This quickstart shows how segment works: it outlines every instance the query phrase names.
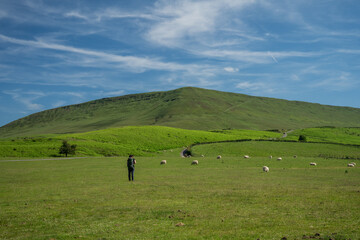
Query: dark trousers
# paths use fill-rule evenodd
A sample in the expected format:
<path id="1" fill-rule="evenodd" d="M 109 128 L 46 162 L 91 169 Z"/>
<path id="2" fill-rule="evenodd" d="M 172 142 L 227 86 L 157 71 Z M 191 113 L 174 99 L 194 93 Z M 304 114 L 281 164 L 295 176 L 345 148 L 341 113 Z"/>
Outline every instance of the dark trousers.
<path id="1" fill-rule="evenodd" d="M 128 178 L 130 182 L 131 180 L 134 181 L 134 168 L 129 168 L 128 166 Z"/>

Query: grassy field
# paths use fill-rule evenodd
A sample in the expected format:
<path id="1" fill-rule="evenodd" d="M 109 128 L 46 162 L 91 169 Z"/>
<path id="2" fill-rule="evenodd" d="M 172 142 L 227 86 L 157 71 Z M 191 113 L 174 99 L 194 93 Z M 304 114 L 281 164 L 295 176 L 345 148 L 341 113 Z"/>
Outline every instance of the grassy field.
<path id="1" fill-rule="evenodd" d="M 0 157 L 17 158 L 28 158 L 51 157 L 59 156 L 58 150 L 62 143 L 62 140 L 68 140 L 70 144 L 77 144 L 77 149 L 75 157 L 90 156 L 123 156 L 131 154 L 146 156 L 153 155 L 163 150 L 188 146 L 193 143 L 243 139 L 266 139 L 280 137 L 280 133 L 265 131 L 241 130 L 217 131 L 213 132 L 193 130 L 188 130 L 175 128 L 156 126 L 142 126 L 138 127 L 129 127 L 115 128 L 83 133 L 71 134 L 48 135 L 42 136 L 4 139 L 0 139 Z"/>
<path id="2" fill-rule="evenodd" d="M 280 239 L 284 237 L 291 239 L 319 238 L 328 239 L 360 239 L 360 167 L 346 168 L 348 160 L 338 159 L 328 159 L 302 155 L 310 151 L 316 156 L 316 151 L 308 149 L 312 144 L 299 144 L 297 159 L 285 157 L 282 161 L 270 160 L 266 154 L 257 156 L 253 153 L 252 159 L 245 159 L 237 154 L 249 154 L 251 147 L 243 144 L 259 144 L 257 150 L 266 147 L 263 142 L 240 143 L 236 146 L 218 148 L 216 144 L 195 146 L 193 151 L 198 154 L 207 147 L 207 154 L 204 158 L 179 158 L 180 149 L 165 152 L 153 157 L 137 157 L 134 183 L 127 181 L 126 157 L 112 158 L 88 158 L 72 160 L 44 161 L 26 161 L 18 162 L 0 161 L 0 239 L 180 239 Z M 274 150 L 274 154 L 285 154 L 282 149 L 289 149 L 288 143 L 277 143 L 269 148 Z M 266 173 L 262 172 L 262 165 L 270 166 L 270 172 Z M 217 160 L 216 156 L 224 148 L 222 160 Z M 193 159 L 199 160 L 199 166 L 189 165 Z M 159 164 L 162 159 L 166 159 L 168 163 L 164 166 Z M 311 161 L 318 162 L 316 167 L 308 166 Z M 176 227 L 181 221 L 185 226 Z M 315 145 L 318 150 L 322 151 L 320 145 Z M 359 165 L 360 160 L 353 160 Z"/>
<path id="3" fill-rule="evenodd" d="M 302 135 L 306 136 L 308 142 L 328 142 L 344 144 L 353 144 L 360 145 L 360 128 L 344 128 L 324 127 L 319 128 L 314 128 L 302 129 L 296 130 L 290 133 L 286 139 L 293 140 L 298 140 L 299 136 Z"/>
<path id="4" fill-rule="evenodd" d="M 313 157 L 346 159 L 360 159 L 360 146 L 345 146 L 336 144 L 316 143 L 288 142 L 250 141 L 246 142 L 222 143 L 197 145 L 192 148 L 192 154 L 196 157 L 203 155 L 217 155 L 233 157 L 238 157 L 246 155 L 257 157 L 267 157 L 271 156 L 276 157 L 280 157 L 293 158 L 293 156 Z"/>

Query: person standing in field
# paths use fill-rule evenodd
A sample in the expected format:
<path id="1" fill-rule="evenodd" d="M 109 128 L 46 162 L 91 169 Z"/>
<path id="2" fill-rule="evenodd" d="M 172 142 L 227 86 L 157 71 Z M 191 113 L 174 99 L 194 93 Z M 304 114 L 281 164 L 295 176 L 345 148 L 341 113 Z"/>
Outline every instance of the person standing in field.
<path id="1" fill-rule="evenodd" d="M 129 155 L 129 157 L 127 161 L 128 173 L 128 177 L 129 181 L 134 181 L 134 173 L 136 161 L 133 155 Z"/>

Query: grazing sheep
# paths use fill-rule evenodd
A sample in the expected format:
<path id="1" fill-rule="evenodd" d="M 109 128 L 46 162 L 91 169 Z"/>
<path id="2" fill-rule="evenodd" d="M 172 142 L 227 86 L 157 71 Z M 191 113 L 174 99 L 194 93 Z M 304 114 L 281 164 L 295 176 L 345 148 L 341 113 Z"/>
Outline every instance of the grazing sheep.
<path id="1" fill-rule="evenodd" d="M 201 157 L 204 157 L 204 155 L 201 155 Z"/>
<path id="2" fill-rule="evenodd" d="M 218 154 L 217 159 L 221 159 L 222 158 L 220 154 L 219 156 Z"/>
<path id="3" fill-rule="evenodd" d="M 278 161 L 282 160 L 282 157 L 278 157 L 277 160 L 280 160 Z"/>
<path id="4" fill-rule="evenodd" d="M 174 226 L 178 227 L 185 226 L 185 224 L 181 222 L 178 223 Z"/>
<path id="5" fill-rule="evenodd" d="M 356 165 L 356 163 L 355 162 L 351 162 L 351 165 L 352 163 L 355 167 Z"/>
<path id="6" fill-rule="evenodd" d="M 163 160 L 159 163 L 162 165 L 167 163 L 167 161 L 165 160 Z"/>
<path id="7" fill-rule="evenodd" d="M 272 156 L 270 154 L 269 158 L 272 159 Z"/>
<path id="8" fill-rule="evenodd" d="M 251 158 L 247 155 L 244 155 L 244 158 L 249 159 L 247 158 Z"/>
<path id="9" fill-rule="evenodd" d="M 193 160 L 191 164 L 192 165 L 198 165 L 198 160 Z"/>
<path id="10" fill-rule="evenodd" d="M 346 166 L 350 167 L 354 167 L 355 165 L 351 163 L 350 163 Z"/>
<path id="11" fill-rule="evenodd" d="M 265 166 L 263 166 L 263 171 L 265 172 L 269 172 L 269 167 Z"/>
<path id="12" fill-rule="evenodd" d="M 313 166 L 317 166 L 317 163 L 313 162 L 311 162 L 310 165 Z"/>

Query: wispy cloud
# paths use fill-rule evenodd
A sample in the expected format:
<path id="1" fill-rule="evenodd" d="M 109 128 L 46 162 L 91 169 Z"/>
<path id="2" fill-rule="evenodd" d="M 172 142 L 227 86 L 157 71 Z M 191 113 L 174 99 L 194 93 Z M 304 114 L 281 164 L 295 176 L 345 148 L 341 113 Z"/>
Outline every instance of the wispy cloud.
<path id="1" fill-rule="evenodd" d="M 75 10 L 68 12 L 63 15 L 66 17 L 71 17 L 78 18 L 86 20 L 89 20 L 88 16 L 84 15 L 77 11 L 73 11 Z"/>
<path id="2" fill-rule="evenodd" d="M 124 94 L 126 92 L 123 90 L 115 90 L 117 91 L 102 92 L 103 95 L 108 96 L 119 96 Z"/>
<path id="3" fill-rule="evenodd" d="M 22 104 L 25 108 L 26 112 L 31 111 L 29 112 L 39 111 L 50 107 L 53 108 L 70 104 L 74 104 L 74 102 L 81 102 L 85 101 L 89 99 L 101 97 L 107 97 L 113 93 L 115 94 L 115 92 L 109 92 L 105 93 L 103 92 L 96 92 L 88 93 L 77 91 L 44 91 L 28 89 L 18 88 L 17 89 L 7 90 L 2 91 L 3 94 L 8 95 L 16 102 Z M 44 102 L 41 104 L 37 102 Z"/>
<path id="4" fill-rule="evenodd" d="M 94 22 L 99 22 L 108 20 L 132 18 L 137 19 L 153 20 L 157 20 L 159 18 L 155 16 L 154 15 L 141 12 L 132 12 L 126 11 L 116 8 L 107 8 L 109 9 L 100 10 L 93 12 L 89 13 L 81 12 L 77 10 L 73 10 L 64 14 L 65 17 L 70 17 L 82 19 L 88 21 L 89 23 Z"/>
<path id="5" fill-rule="evenodd" d="M 157 59 L 132 56 L 125 56 L 91 50 L 82 49 L 64 45 L 53 43 L 49 43 L 41 41 L 25 40 L 14 38 L 8 37 L 4 35 L 0 34 L 0 40 L 16 44 L 38 48 L 69 52 L 89 56 L 99 58 L 103 61 L 117 63 L 121 64 L 125 67 L 138 71 L 153 70 L 176 71 L 192 71 L 201 70 L 203 67 L 193 64 L 181 64 L 170 62 L 164 62 Z"/>
<path id="6" fill-rule="evenodd" d="M 255 63 L 268 63 L 274 61 L 278 63 L 277 58 L 282 58 L 303 57 L 312 57 L 321 55 L 324 53 L 316 52 L 311 52 L 289 51 L 285 51 L 281 52 L 279 51 L 275 52 L 265 51 L 251 51 L 243 50 L 245 51 L 231 50 L 207 50 L 203 51 L 194 51 L 193 54 L 217 58 L 222 59 L 226 59 L 246 62 Z"/>
<path id="7" fill-rule="evenodd" d="M 96 16 L 99 21 L 100 21 L 103 19 L 115 19 L 120 18 L 118 19 L 125 18 L 136 18 L 148 20 L 156 20 L 159 18 L 158 17 L 151 14 L 140 12 L 132 12 L 116 9 L 106 9 L 106 10 L 98 12 L 95 13 Z"/>
<path id="8" fill-rule="evenodd" d="M 193 39 L 205 33 L 210 33 L 214 32 L 220 22 L 219 19 L 221 17 L 224 10 L 235 9 L 242 9 L 246 4 L 256 2 L 252 0 L 232 1 L 228 0 L 222 1 L 213 0 L 209 1 L 158 1 L 155 6 L 153 14 L 159 17 L 159 21 L 152 25 L 147 35 L 148 39 L 149 40 L 155 43 L 166 46 L 171 47 L 182 45 L 184 39 L 191 37 Z"/>
<path id="9" fill-rule="evenodd" d="M 270 84 L 263 82 L 257 82 L 244 81 L 237 83 L 235 87 L 239 89 L 253 93 L 255 92 L 258 93 L 265 93 L 263 92 L 270 93 L 274 93 L 275 91 L 275 90 Z"/>
<path id="10" fill-rule="evenodd" d="M 234 73 L 234 72 L 238 72 L 240 70 L 237 68 L 230 67 L 226 67 L 223 69 L 227 72 Z"/>
<path id="11" fill-rule="evenodd" d="M 338 49 L 337 52 L 341 53 L 352 54 L 360 54 L 360 49 Z"/>
<path id="12" fill-rule="evenodd" d="M 59 107 L 64 106 L 68 103 L 67 102 L 63 100 L 60 100 L 52 104 L 52 107 L 55 108 Z"/>
<path id="13" fill-rule="evenodd" d="M 323 88 L 328 89 L 332 91 L 342 91 L 359 87 L 359 82 L 353 79 L 351 74 L 347 72 L 342 72 L 334 76 L 318 81 L 314 81 L 313 83 L 309 84 L 309 87 L 316 88 Z"/>
<path id="14" fill-rule="evenodd" d="M 46 95 L 44 93 L 37 91 L 32 91 L 26 92 L 21 89 L 17 89 L 13 90 L 3 91 L 3 93 L 11 96 L 13 100 L 22 104 L 26 107 L 27 110 L 34 111 L 38 111 L 43 109 L 44 107 L 44 105 L 33 102 Z"/>

